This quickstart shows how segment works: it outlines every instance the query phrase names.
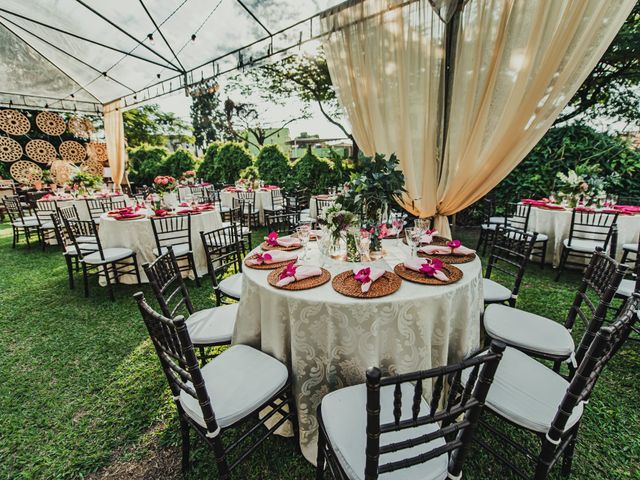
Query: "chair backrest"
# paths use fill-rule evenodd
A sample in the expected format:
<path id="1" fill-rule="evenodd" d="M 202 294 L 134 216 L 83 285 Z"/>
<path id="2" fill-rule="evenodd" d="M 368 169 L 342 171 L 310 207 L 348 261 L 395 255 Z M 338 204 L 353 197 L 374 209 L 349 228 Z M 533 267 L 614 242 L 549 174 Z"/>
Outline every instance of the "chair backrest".
<path id="1" fill-rule="evenodd" d="M 281 190 L 279 189 L 273 189 L 275 190 L 271 190 L 271 204 L 272 210 L 276 210 L 283 209 L 285 205 L 285 198 L 284 198 Z"/>
<path id="2" fill-rule="evenodd" d="M 209 192 L 205 187 L 201 186 L 190 186 L 189 188 L 192 197 L 195 202 L 201 204 L 206 203 L 210 203 L 213 201 L 210 197 Z"/>
<path id="3" fill-rule="evenodd" d="M 505 347 L 501 342 L 493 341 L 488 354 L 475 356 L 457 364 L 411 373 L 381 378 L 381 371 L 377 368 L 370 368 L 366 374 L 367 399 L 366 404 L 367 425 L 366 430 L 366 460 L 364 476 L 367 480 L 376 479 L 379 475 L 420 464 L 450 452 L 452 457 L 449 463 L 449 473 L 454 476 L 460 475 L 464 459 L 495 373 Z M 386 434 L 429 424 L 440 427 L 432 433 L 418 436 L 399 442 L 380 445 Z M 381 410 L 380 394 L 383 387 L 394 387 L 393 422 L 381 424 L 380 414 Z M 380 465 L 380 455 L 415 447 L 423 445 L 425 451 L 411 457 Z M 402 383 L 412 383 L 413 395 L 404 401 L 411 405 L 411 415 L 403 415 Z M 422 411 L 423 383 L 426 379 L 432 382 L 432 393 L 428 411 Z M 424 445 L 440 437 L 445 444 L 430 450 Z M 450 389 L 440 409 L 446 377 L 450 379 Z M 462 386 L 463 370 L 471 369 L 466 385 Z M 456 421 L 463 416 L 462 421 Z"/>
<path id="4" fill-rule="evenodd" d="M 87 208 L 92 219 L 99 218 L 102 214 L 107 212 L 110 210 L 111 202 L 111 198 L 101 198 L 91 199 L 87 198 L 85 200 Z"/>
<path id="5" fill-rule="evenodd" d="M 126 199 L 123 197 L 114 197 L 109 200 L 111 201 L 110 202 L 108 208 L 110 210 L 125 208 L 127 205 Z"/>
<path id="6" fill-rule="evenodd" d="M 599 247 L 592 257 L 583 277 L 565 321 L 565 327 L 570 330 L 574 327 L 576 319 L 580 318 L 586 328 L 585 332 L 586 340 L 592 340 L 604 322 L 611 302 L 627 270 L 626 266 L 620 264 L 606 254 Z M 576 360 L 579 364 L 589 344 L 582 341 L 576 353 Z M 594 295 L 597 300 L 597 305 L 591 300 Z"/>
<path id="7" fill-rule="evenodd" d="M 228 271 L 234 273 L 242 271 L 242 260 L 241 256 L 242 248 L 242 243 L 240 233 L 236 224 L 223 227 L 207 232 L 200 232 L 203 245 L 207 258 L 209 272 L 211 276 L 217 294 L 218 277 Z"/>
<path id="8" fill-rule="evenodd" d="M 76 206 L 74 205 L 69 205 L 71 206 L 61 207 L 58 210 L 60 215 L 62 219 L 79 219 L 79 217 Z"/>
<path id="9" fill-rule="evenodd" d="M 99 253 L 101 260 L 105 260 L 104 252 L 99 237 L 96 223 L 92 220 L 67 219 L 63 217 L 63 221 L 68 236 L 71 240 L 80 259 L 82 259 L 86 253 L 100 252 Z M 83 251 L 80 246 L 81 244 L 78 237 L 92 237 L 95 241 L 96 248 L 91 250 L 91 252 Z"/>
<path id="10" fill-rule="evenodd" d="M 562 435 L 568 420 L 576 405 L 581 402 L 587 402 L 602 371 L 612 357 L 622 346 L 627 339 L 635 323 L 638 319 L 640 304 L 640 295 L 636 291 L 626 302 L 612 325 L 600 327 L 593 339 L 589 341 L 584 338 L 581 343 L 587 343 L 587 349 L 585 354 L 570 382 L 563 399 L 560 404 L 547 436 L 553 443 L 557 442 Z"/>
<path id="11" fill-rule="evenodd" d="M 40 200 L 35 203 L 36 207 L 35 213 L 40 222 L 48 222 L 51 220 L 51 216 L 57 213 L 58 208 L 56 200 Z"/>
<path id="12" fill-rule="evenodd" d="M 73 242 L 69 236 L 64 225 L 62 218 L 58 210 L 50 216 L 52 222 L 57 242 L 66 251 L 69 246 L 73 245 Z"/>
<path id="13" fill-rule="evenodd" d="M 192 251 L 191 228 L 191 215 L 176 215 L 161 217 L 152 217 L 151 222 L 157 249 L 159 253 L 162 253 L 162 247 L 166 247 L 170 245 L 187 244 L 189 251 Z"/>
<path id="14" fill-rule="evenodd" d="M 253 206 L 255 203 L 255 193 L 254 191 L 248 192 L 250 191 L 240 191 L 242 192 L 237 192 L 237 198 L 241 200 L 244 200 L 248 202 Z"/>
<path id="15" fill-rule="evenodd" d="M 294 232 L 296 227 L 300 222 L 300 215 L 298 212 L 286 213 L 265 212 L 265 222 L 267 233 L 276 232 L 280 235 L 288 235 Z"/>
<path id="16" fill-rule="evenodd" d="M 482 217 L 482 224 L 486 224 L 486 225 L 490 224 L 490 220 L 494 212 L 494 205 L 492 199 L 485 197 L 480 202 L 480 209 Z"/>
<path id="17" fill-rule="evenodd" d="M 4 197 L 2 200 L 11 222 L 22 221 L 24 217 L 23 210 L 18 196 L 12 196 L 8 197 Z"/>
<path id="18" fill-rule="evenodd" d="M 505 226 L 520 230 L 527 232 L 528 228 L 531 209 L 531 205 L 514 202 L 509 202 L 505 204 Z"/>
<path id="19" fill-rule="evenodd" d="M 154 311 L 147 303 L 142 292 L 137 292 L 134 296 L 167 379 L 177 406 L 180 410 L 179 395 L 184 392 L 199 402 L 205 424 L 210 435 L 218 434 L 219 430 L 207 391 L 185 322 L 184 317 L 168 318 Z"/>
<path id="20" fill-rule="evenodd" d="M 162 311 L 163 315 L 169 318 L 175 318 L 179 310 L 184 307 L 187 315 L 193 314 L 194 310 L 187 288 L 183 280 L 180 269 L 173 251 L 172 247 L 168 247 L 168 251 L 164 254 L 159 256 L 154 262 L 143 264 L 143 268 Z"/>
<path id="21" fill-rule="evenodd" d="M 318 218 L 322 217 L 325 209 L 331 206 L 335 203 L 335 200 L 320 199 L 316 197 L 314 199 L 316 206 L 316 210 Z"/>
<path id="22" fill-rule="evenodd" d="M 498 225 L 496 229 L 496 233 L 494 241 L 491 247 L 490 256 L 485 275 L 486 278 L 490 278 L 494 270 L 513 278 L 512 299 L 517 298 L 518 292 L 534 245 L 537 238 L 537 232 L 529 233 L 524 230 Z"/>
<path id="23" fill-rule="evenodd" d="M 568 242 L 569 246 L 573 240 L 586 240 L 599 242 L 604 250 L 606 250 L 613 234 L 614 226 L 616 224 L 618 213 L 588 211 L 577 209 L 573 209 Z"/>
<path id="24" fill-rule="evenodd" d="M 292 192 L 285 194 L 286 200 L 286 204 L 289 211 L 293 211 L 300 212 L 304 209 L 309 208 L 309 193 L 307 189 L 297 189 Z"/>

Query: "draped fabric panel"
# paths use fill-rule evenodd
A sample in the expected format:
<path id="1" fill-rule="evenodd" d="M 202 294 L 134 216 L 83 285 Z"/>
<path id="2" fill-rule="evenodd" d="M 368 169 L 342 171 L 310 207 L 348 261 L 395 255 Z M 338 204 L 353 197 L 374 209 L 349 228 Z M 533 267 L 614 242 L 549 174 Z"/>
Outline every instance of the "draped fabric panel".
<path id="1" fill-rule="evenodd" d="M 127 158 L 124 131 L 124 126 L 121 107 L 123 102 L 120 99 L 104 105 L 104 127 L 106 139 L 108 159 L 109 164 L 113 181 L 116 187 L 120 187 L 124 175 Z"/>
<path id="2" fill-rule="evenodd" d="M 408 192 L 402 203 L 409 211 L 423 217 L 436 215 L 436 226 L 444 235 L 450 230 L 444 216 L 454 214 L 475 202 L 497 185 L 531 150 L 552 124 L 608 47 L 633 7 L 635 0 L 469 0 L 451 22 L 457 22 L 449 58 L 452 67 L 447 86 L 444 81 L 446 26 L 426 0 L 367 0 L 322 18 L 322 26 L 328 33 L 324 46 L 332 79 L 352 125 L 354 137 L 366 155 L 395 152 L 399 156 Z M 449 120 L 445 125 L 443 111 L 448 94 Z"/>

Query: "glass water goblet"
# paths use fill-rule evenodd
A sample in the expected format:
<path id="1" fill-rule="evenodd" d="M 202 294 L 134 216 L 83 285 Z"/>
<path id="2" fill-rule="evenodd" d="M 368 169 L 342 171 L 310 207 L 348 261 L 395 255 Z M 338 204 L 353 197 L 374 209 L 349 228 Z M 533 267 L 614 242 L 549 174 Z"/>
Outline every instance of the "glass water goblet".
<path id="1" fill-rule="evenodd" d="M 415 257 L 417 253 L 416 248 L 419 243 L 423 233 L 419 228 L 413 227 L 405 229 L 405 234 L 407 242 L 411 250 L 411 257 Z"/>
<path id="2" fill-rule="evenodd" d="M 371 260 L 369 255 L 370 251 L 370 233 L 364 230 L 360 232 L 360 236 L 359 240 L 356 245 L 357 250 L 361 260 L 364 261 L 369 261 Z"/>
<path id="3" fill-rule="evenodd" d="M 307 258 L 307 247 L 309 242 L 310 236 L 310 229 L 309 225 L 301 225 L 296 228 L 296 233 L 303 247 L 303 253 L 302 258 L 303 260 Z"/>

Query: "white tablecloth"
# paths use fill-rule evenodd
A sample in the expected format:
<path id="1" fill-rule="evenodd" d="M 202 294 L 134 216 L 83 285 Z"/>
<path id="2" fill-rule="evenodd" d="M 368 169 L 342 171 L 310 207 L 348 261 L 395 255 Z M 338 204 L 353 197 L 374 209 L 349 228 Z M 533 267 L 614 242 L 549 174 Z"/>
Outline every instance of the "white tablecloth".
<path id="1" fill-rule="evenodd" d="M 365 300 L 343 296 L 334 291 L 330 282 L 318 288 L 302 291 L 287 291 L 274 288 L 267 283 L 268 270 L 244 269 L 242 295 L 233 343 L 246 344 L 262 350 L 287 364 L 292 373 L 294 394 L 298 410 L 301 449 L 307 459 L 315 464 L 317 433 L 316 409 L 324 395 L 334 390 L 365 381 L 365 370 L 371 366 L 380 366 L 386 374 L 397 374 L 440 366 L 460 360 L 479 347 L 480 320 L 483 304 L 481 263 L 478 259 L 459 266 L 465 275 L 459 282 L 445 286 L 430 286 L 403 281 L 399 290 L 390 296 Z M 392 240 L 384 240 L 383 247 L 388 253 L 384 261 L 390 270 L 406 258 L 409 248 Z M 353 264 L 333 262 L 324 266 L 334 275 L 349 269 Z M 310 259 L 303 263 L 323 264 L 315 242 L 310 242 Z"/>
<path id="2" fill-rule="evenodd" d="M 254 208 L 259 211 L 259 217 L 261 225 L 265 223 L 264 214 L 264 209 L 273 210 L 271 190 L 255 190 L 255 201 Z M 223 191 L 220 192 L 220 197 L 221 205 L 224 207 L 233 208 L 233 198 L 238 198 L 238 192 Z"/>
<path id="3" fill-rule="evenodd" d="M 318 196 L 312 196 L 309 200 L 309 217 L 313 219 L 317 219 L 318 216 L 316 198 L 317 200 Z M 325 195 L 321 196 L 320 195 L 320 199 L 325 201 L 329 200 L 333 200 L 336 198 L 329 197 Z"/>
<path id="4" fill-rule="evenodd" d="M 551 261 L 555 267 L 559 264 L 562 248 L 563 240 L 569 237 L 572 213 L 572 210 L 557 210 L 543 209 L 534 207 L 531 209 L 528 230 L 546 234 L 549 238 L 547 246 L 547 261 Z M 622 253 L 622 244 L 629 243 L 637 244 L 640 230 L 640 215 L 619 215 L 617 218 L 617 228 L 618 238 L 616 250 L 617 259 L 620 260 Z"/>
<path id="5" fill-rule="evenodd" d="M 142 281 L 147 282 L 148 280 L 141 267 L 144 263 L 153 262 L 156 258 L 152 251 L 156 246 L 150 219 L 146 218 L 137 220 L 116 220 L 105 213 L 101 218 L 99 230 L 99 236 L 103 248 L 124 247 L 134 250 L 137 254 L 137 259 Z M 219 211 L 209 211 L 191 216 L 191 223 L 192 232 L 191 236 L 197 273 L 201 276 L 207 274 L 207 267 L 206 256 L 199 232 L 212 230 L 223 226 Z M 135 275 L 126 275 L 120 280 L 124 283 L 136 283 Z M 190 272 L 188 277 L 193 278 Z"/>
<path id="6" fill-rule="evenodd" d="M 90 220 L 91 218 L 89 211 L 87 207 L 87 202 L 83 197 L 78 199 L 62 200 L 57 200 L 57 204 L 58 208 L 62 208 L 71 206 L 75 206 L 79 216 L 79 220 Z M 121 196 L 111 197 L 115 201 L 119 201 L 124 199 L 127 205 L 132 205 L 132 200 L 127 196 L 123 195 Z"/>

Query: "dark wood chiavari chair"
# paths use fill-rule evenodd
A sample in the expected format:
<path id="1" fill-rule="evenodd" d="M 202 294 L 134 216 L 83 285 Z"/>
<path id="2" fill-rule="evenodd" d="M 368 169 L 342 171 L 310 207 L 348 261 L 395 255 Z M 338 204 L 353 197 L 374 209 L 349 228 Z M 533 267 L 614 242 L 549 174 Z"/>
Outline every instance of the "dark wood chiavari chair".
<path id="1" fill-rule="evenodd" d="M 170 387 L 179 416 L 182 441 L 182 469 L 185 474 L 190 468 L 190 428 L 214 451 L 219 478 L 227 480 L 231 478 L 231 471 L 287 421 L 292 421 L 296 426 L 296 414 L 286 366 L 265 353 L 245 345 L 234 345 L 200 368 L 186 322 L 182 316 L 171 319 L 157 313 L 146 303 L 143 293 L 139 292 L 134 295 Z M 239 437 L 227 438 L 227 429 L 246 425 L 245 432 Z M 271 411 L 260 418 L 258 413 L 267 407 L 272 407 Z M 260 430 L 259 438 L 251 443 L 252 434 Z"/>
<path id="2" fill-rule="evenodd" d="M 97 224 L 99 224 L 101 215 L 107 212 L 111 209 L 111 198 L 96 198 L 95 199 L 89 198 L 85 199 L 86 206 L 89 213 L 90 218 Z"/>
<path id="3" fill-rule="evenodd" d="M 245 203 L 248 201 L 237 198 L 232 198 L 232 206 L 228 213 L 229 222 L 233 223 L 240 224 L 243 230 L 245 229 L 251 232 L 259 226 L 259 214 L 246 213 L 252 211 L 253 207 L 251 203 Z M 248 235 L 247 233 L 242 235 Z"/>
<path id="4" fill-rule="evenodd" d="M 520 286 L 534 245 L 537 237 L 537 232 L 529 233 L 525 231 L 500 225 L 496 229 L 495 238 L 491 247 L 489 260 L 483 281 L 484 301 L 485 305 L 493 303 L 508 303 L 511 307 L 515 307 Z M 491 279 L 491 275 L 494 270 L 513 279 L 513 286 L 511 290 L 503 285 Z"/>
<path id="5" fill-rule="evenodd" d="M 199 349 L 201 361 L 204 363 L 215 355 L 207 355 L 206 348 L 230 344 L 235 324 L 239 303 L 232 304 L 200 310 L 195 310 L 180 270 L 177 259 L 170 245 L 164 254 L 160 256 L 151 264 L 145 263 L 143 267 L 164 316 L 168 318 L 174 318 L 180 313 L 187 314 L 186 326 L 194 346 Z"/>
<path id="6" fill-rule="evenodd" d="M 240 299 L 242 287 L 242 240 L 237 225 L 232 225 L 216 229 L 209 232 L 200 232 L 201 238 L 207 259 L 208 270 L 216 297 L 217 306 L 222 305 L 224 296 L 236 300 Z"/>
<path id="7" fill-rule="evenodd" d="M 394 472 L 394 478 L 461 478 L 463 463 L 505 346 L 499 342 L 494 342 L 486 354 L 467 359 L 457 364 L 394 376 L 382 377 L 379 368 L 372 368 L 366 371 L 366 384 L 340 389 L 325 396 L 318 409 L 319 436 L 316 480 L 324 478 L 325 463 L 335 478 L 356 478 L 373 480 L 384 474 Z M 431 386 L 432 394 L 429 404 L 424 398 L 424 382 Z M 449 393 L 443 396 L 447 376 L 450 383 Z M 462 373 L 467 373 L 468 380 L 463 386 Z"/>
<path id="8" fill-rule="evenodd" d="M 234 194 L 237 195 L 242 214 L 246 217 L 246 224 L 252 229 L 260 224 L 260 220 L 259 211 L 256 207 L 256 201 L 255 192 L 242 191 Z M 235 208 L 235 201 L 233 205 Z"/>
<path id="9" fill-rule="evenodd" d="M 264 214 L 270 213 L 273 214 L 280 214 L 285 213 L 286 203 L 285 198 L 283 195 L 282 190 L 279 189 L 275 190 L 270 190 L 270 200 L 271 204 L 268 206 L 271 208 L 263 208 Z"/>
<path id="10" fill-rule="evenodd" d="M 232 198 L 233 208 L 227 208 L 226 215 L 226 219 L 223 223 L 223 226 L 228 226 L 232 225 L 236 226 L 240 235 L 242 246 L 242 253 L 244 257 L 252 247 L 252 229 L 245 223 L 248 221 L 246 216 L 242 215 L 242 208 L 238 199 Z"/>
<path id="11" fill-rule="evenodd" d="M 58 209 L 57 202 L 54 200 L 38 200 L 35 204 L 35 213 L 40 223 L 40 233 L 42 240 L 42 249 L 45 250 L 46 244 L 55 238 L 57 240 L 54 223 L 51 217 L 56 214 Z"/>
<path id="12" fill-rule="evenodd" d="M 315 202 L 316 210 L 316 216 L 315 220 L 317 220 L 322 217 L 323 213 L 325 209 L 331 206 L 335 203 L 335 200 L 331 199 L 323 199 L 315 197 L 313 200 Z"/>
<path id="13" fill-rule="evenodd" d="M 529 228 L 530 217 L 532 205 L 525 205 L 521 203 L 508 202 L 505 206 L 505 210 L 504 225 L 519 230 L 529 233 L 533 233 Z M 541 233 L 537 233 L 537 237 L 532 250 L 531 255 L 540 258 L 540 268 L 544 268 L 545 261 L 548 242 L 548 235 Z"/>
<path id="14" fill-rule="evenodd" d="M 265 212 L 265 222 L 267 233 L 274 232 L 278 233 L 279 236 L 285 236 L 294 233 L 296 228 L 300 222 L 300 217 L 298 213 L 270 213 Z"/>
<path id="15" fill-rule="evenodd" d="M 9 217 L 11 223 L 13 236 L 12 247 L 15 248 L 20 239 L 20 235 L 23 235 L 29 248 L 31 248 L 31 237 L 35 235 L 38 241 L 42 241 L 40 229 L 41 225 L 38 217 L 25 215 L 19 197 L 13 196 L 11 197 L 6 197 L 2 199 L 4 207 Z"/>
<path id="16" fill-rule="evenodd" d="M 489 441 L 482 435 L 477 435 L 474 440 L 522 478 L 545 480 L 556 463 L 561 462 L 561 474 L 566 477 L 570 475 L 574 451 L 581 419 L 590 399 L 594 387 L 604 368 L 615 353 L 622 347 L 637 320 L 640 297 L 636 292 L 626 303 L 611 326 L 601 326 L 593 336 L 583 336 L 579 350 L 584 352 L 573 375 L 568 381 L 550 368 L 515 349 L 507 347 L 496 372 L 493 384 L 486 399 L 486 409 L 497 417 L 488 421 L 481 420 L 479 432 L 485 432 L 493 438 Z M 535 452 L 524 445 L 522 436 L 513 437 L 513 426 L 536 435 L 540 448 Z M 517 459 L 522 458 L 534 471 L 525 472 Z M 508 429 L 501 428 L 502 423 L 509 425 Z"/>
<path id="17" fill-rule="evenodd" d="M 175 257 L 181 260 L 186 260 L 186 264 L 180 265 L 180 271 L 191 271 L 198 287 L 200 286 L 200 281 L 197 273 L 192 244 L 192 238 L 191 215 L 180 215 L 160 217 L 152 217 L 151 221 L 156 247 L 153 252 L 156 257 L 159 257 L 167 252 L 167 247 L 172 246 Z"/>
<path id="18" fill-rule="evenodd" d="M 605 251 L 611 246 L 610 255 L 615 258 L 615 246 L 617 242 L 616 221 L 619 214 L 605 212 L 583 211 L 579 209 L 573 209 L 569 237 L 563 240 L 563 244 L 560 262 L 556 278 L 557 282 L 567 265 L 575 266 L 582 268 L 584 264 L 568 260 L 571 256 L 580 259 L 589 258 L 598 246 Z"/>
<path id="19" fill-rule="evenodd" d="M 482 221 L 480 227 L 480 232 L 476 249 L 478 251 L 482 251 L 483 256 L 486 252 L 487 247 L 491 245 L 495 237 L 496 228 L 500 222 L 492 222 L 493 219 L 498 217 L 493 217 L 494 211 L 494 205 L 492 200 L 488 198 L 484 198 L 480 201 L 482 216 Z"/>

